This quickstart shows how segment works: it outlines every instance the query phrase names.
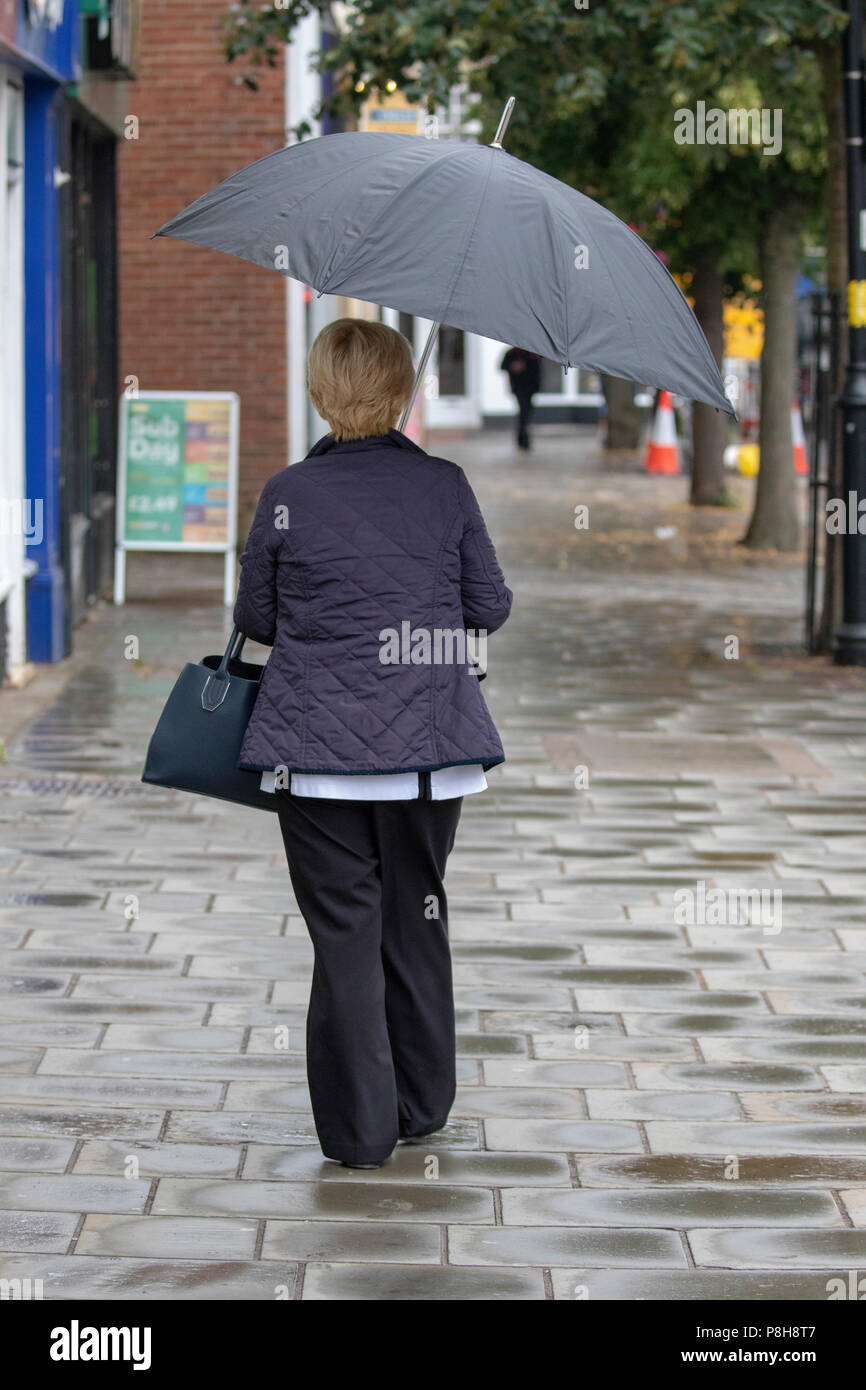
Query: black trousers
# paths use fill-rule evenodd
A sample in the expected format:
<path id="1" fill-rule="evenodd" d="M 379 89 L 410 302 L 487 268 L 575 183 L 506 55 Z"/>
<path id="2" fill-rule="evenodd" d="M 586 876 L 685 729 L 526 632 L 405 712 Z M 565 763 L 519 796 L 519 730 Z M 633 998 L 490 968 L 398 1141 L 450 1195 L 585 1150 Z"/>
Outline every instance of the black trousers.
<path id="1" fill-rule="evenodd" d="M 434 1132 L 445 1124 L 456 1090 L 455 1029 L 451 963 L 443 876 L 462 808 L 462 799 L 367 802 L 297 797 L 280 794 L 279 818 L 293 888 L 312 940 L 315 960 L 307 1021 L 307 1075 L 318 1137 L 325 1156 L 351 1163 L 376 1163 L 389 1156 L 398 1139 Z"/>
<path id="2" fill-rule="evenodd" d="M 529 439 L 528 428 L 532 415 L 532 395 L 522 392 L 516 395 L 518 406 L 517 429 L 517 443 L 524 448 L 529 446 Z"/>

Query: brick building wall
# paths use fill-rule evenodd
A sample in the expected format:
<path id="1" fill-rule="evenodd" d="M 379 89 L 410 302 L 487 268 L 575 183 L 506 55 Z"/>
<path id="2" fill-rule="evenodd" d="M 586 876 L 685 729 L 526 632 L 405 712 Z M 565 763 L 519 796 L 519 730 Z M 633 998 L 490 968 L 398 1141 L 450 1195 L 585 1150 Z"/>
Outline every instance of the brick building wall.
<path id="1" fill-rule="evenodd" d="M 120 141 L 118 180 L 120 339 L 120 379 L 136 376 L 140 389 L 233 390 L 240 395 L 239 537 L 242 541 L 262 483 L 287 460 L 286 407 L 285 281 L 277 274 L 201 247 L 168 238 L 150 240 L 152 233 L 184 206 L 238 168 L 284 145 L 284 65 L 262 70 L 257 93 L 236 84 L 242 65 L 226 63 L 221 44 L 222 20 L 228 6 L 220 0 L 146 0 L 142 7 L 140 71 L 130 95 L 131 111 L 139 120 L 139 139 Z"/>

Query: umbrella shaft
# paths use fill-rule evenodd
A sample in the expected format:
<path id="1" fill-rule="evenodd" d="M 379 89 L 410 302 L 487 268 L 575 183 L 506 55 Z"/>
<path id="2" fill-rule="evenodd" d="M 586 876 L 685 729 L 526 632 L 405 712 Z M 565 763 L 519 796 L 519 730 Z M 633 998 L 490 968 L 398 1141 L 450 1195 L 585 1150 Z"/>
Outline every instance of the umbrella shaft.
<path id="1" fill-rule="evenodd" d="M 401 432 L 405 430 L 417 393 L 422 381 L 435 343 L 442 324 L 434 323 L 429 332 L 417 369 L 411 396 L 398 423 L 398 428 Z M 515 96 L 510 96 L 505 104 L 492 145 L 495 148 L 502 148 L 501 143 L 509 123 L 515 102 Z"/>
<path id="2" fill-rule="evenodd" d="M 418 390 L 425 375 L 428 363 L 438 336 L 441 324 L 435 322 L 431 327 L 421 356 L 418 365 L 410 397 L 399 420 L 397 427 L 401 432 L 405 430 Z"/>

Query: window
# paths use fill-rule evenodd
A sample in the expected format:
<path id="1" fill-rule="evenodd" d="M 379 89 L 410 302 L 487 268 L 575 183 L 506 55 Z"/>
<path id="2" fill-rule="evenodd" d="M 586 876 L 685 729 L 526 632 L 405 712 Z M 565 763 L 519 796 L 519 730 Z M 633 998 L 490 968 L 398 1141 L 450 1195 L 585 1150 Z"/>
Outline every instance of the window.
<path id="1" fill-rule="evenodd" d="M 564 374 L 561 364 L 542 357 L 540 364 L 540 385 L 539 389 L 541 393 L 562 394 L 564 387 Z"/>
<path id="2" fill-rule="evenodd" d="M 466 395 L 465 339 L 463 331 L 444 324 L 440 330 L 438 344 L 438 396 L 462 396 Z"/>

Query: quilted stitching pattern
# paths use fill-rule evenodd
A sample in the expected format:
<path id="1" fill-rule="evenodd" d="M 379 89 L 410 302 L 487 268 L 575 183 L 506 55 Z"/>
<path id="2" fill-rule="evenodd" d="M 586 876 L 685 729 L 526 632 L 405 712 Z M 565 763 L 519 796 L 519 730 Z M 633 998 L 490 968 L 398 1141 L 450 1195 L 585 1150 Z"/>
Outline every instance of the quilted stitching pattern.
<path id="1" fill-rule="evenodd" d="M 239 767 L 262 770 L 281 765 L 295 771 L 361 773 L 429 769 L 462 762 L 491 767 L 505 758 L 476 676 L 460 664 L 381 664 L 381 631 L 409 622 L 412 629 L 499 628 L 508 617 L 512 601 L 472 489 L 459 466 L 427 455 L 397 430 L 383 436 L 337 444 L 330 434 L 318 442 L 304 461 L 275 474 L 264 487 L 241 561 L 241 576 L 234 616 L 241 631 L 273 648 L 241 750 Z M 288 507 L 288 528 L 276 526 L 277 507 Z"/>

